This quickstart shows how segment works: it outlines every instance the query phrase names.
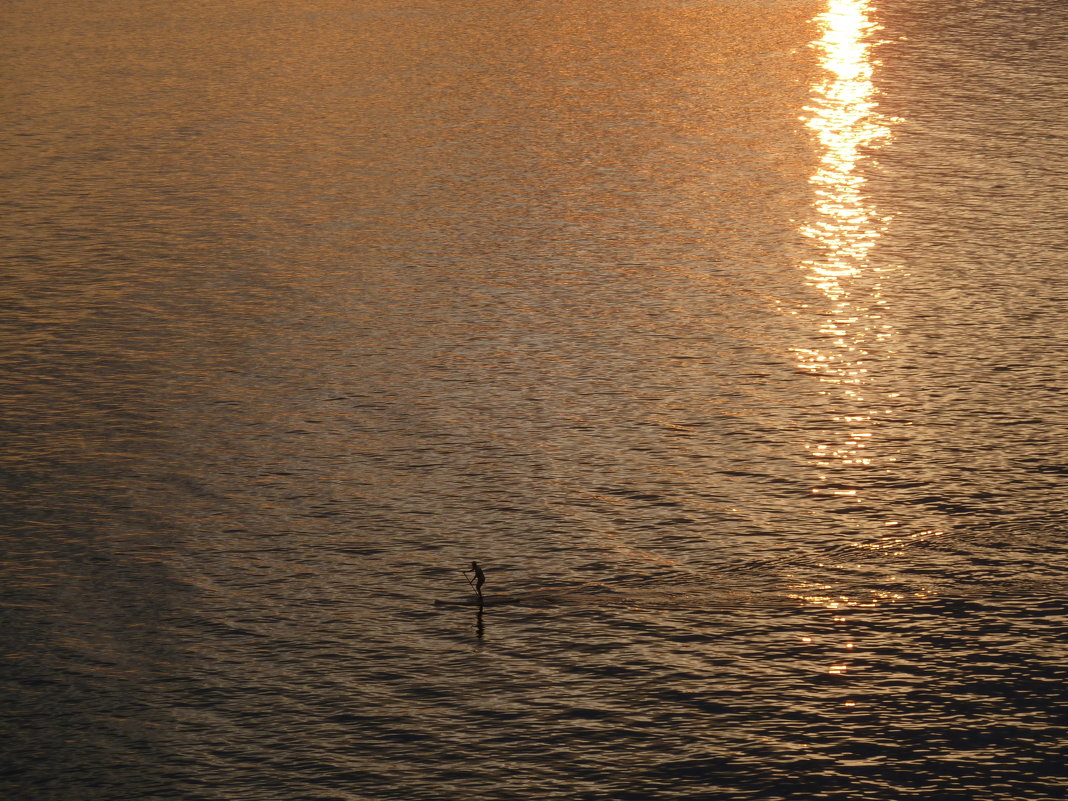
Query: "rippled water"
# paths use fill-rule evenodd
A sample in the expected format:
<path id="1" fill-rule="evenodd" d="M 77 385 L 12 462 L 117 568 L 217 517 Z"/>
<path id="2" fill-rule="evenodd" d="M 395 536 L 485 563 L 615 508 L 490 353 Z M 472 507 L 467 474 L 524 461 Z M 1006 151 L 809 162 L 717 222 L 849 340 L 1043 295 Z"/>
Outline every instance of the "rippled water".
<path id="1" fill-rule="evenodd" d="M 0 781 L 5 798 L 42 800 L 687 799 L 941 799 L 1022 801 L 1063 798 L 1065 769 L 1066 269 L 1066 8 L 1037 0 L 652 0 L 612 4 L 575 0 L 306 0 L 7 2 L 3 14 L 3 369 L 0 373 L 4 743 Z M 487 569 L 486 607 L 471 606 L 462 569 L 476 557 Z"/>

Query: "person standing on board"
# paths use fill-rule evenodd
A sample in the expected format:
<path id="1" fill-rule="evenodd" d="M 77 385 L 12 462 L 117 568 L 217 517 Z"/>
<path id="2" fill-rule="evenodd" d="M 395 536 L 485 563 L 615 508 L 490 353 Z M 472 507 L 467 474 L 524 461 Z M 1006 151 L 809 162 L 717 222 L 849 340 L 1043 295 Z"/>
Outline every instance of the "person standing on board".
<path id="1" fill-rule="evenodd" d="M 485 576 L 483 571 L 476 561 L 472 561 L 471 565 L 475 578 L 474 587 L 477 595 L 480 600 L 483 598 L 481 589 L 485 581 Z"/>

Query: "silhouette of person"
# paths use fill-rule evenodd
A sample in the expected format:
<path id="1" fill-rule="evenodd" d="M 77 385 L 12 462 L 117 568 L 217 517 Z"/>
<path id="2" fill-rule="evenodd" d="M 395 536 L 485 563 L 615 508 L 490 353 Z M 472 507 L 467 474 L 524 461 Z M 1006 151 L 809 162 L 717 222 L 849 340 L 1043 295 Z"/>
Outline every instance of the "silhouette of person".
<path id="1" fill-rule="evenodd" d="M 485 581 L 485 576 L 482 569 L 475 560 L 471 562 L 471 567 L 474 572 L 475 578 L 475 590 L 479 598 L 481 599 L 482 595 L 481 589 Z"/>

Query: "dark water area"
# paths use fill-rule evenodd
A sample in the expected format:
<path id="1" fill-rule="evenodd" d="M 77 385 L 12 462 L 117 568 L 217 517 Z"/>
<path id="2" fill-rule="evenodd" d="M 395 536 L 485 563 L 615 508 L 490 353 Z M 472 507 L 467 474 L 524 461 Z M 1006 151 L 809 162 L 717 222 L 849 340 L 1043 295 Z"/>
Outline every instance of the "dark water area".
<path id="1" fill-rule="evenodd" d="M 0 164 L 0 479 L 0 698 L 3 702 L 0 797 L 38 801 L 372 801 L 829 799 L 1035 801 L 1065 797 L 1066 706 L 1066 398 L 1068 5 L 1030 0 L 654 0 L 610 4 L 573 0 L 40 1 L 8 0 L 0 10 L 3 136 Z M 475 558 L 486 568 L 486 605 L 472 605 L 462 570 Z"/>

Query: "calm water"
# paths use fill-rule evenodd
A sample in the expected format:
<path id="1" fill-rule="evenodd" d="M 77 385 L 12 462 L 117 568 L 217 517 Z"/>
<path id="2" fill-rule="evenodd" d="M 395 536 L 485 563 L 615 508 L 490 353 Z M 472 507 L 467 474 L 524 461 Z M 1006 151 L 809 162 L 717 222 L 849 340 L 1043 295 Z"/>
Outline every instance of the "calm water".
<path id="1" fill-rule="evenodd" d="M 1016 801 L 1063 798 L 1066 768 L 1066 399 L 1068 6 L 1054 0 L 229 0 L 8 0 L 3 4 L 2 403 L 2 797 L 38 801 L 367 801 L 834 799 Z M 487 568 L 488 606 L 434 605 L 468 598 L 462 569 L 475 557 Z"/>

